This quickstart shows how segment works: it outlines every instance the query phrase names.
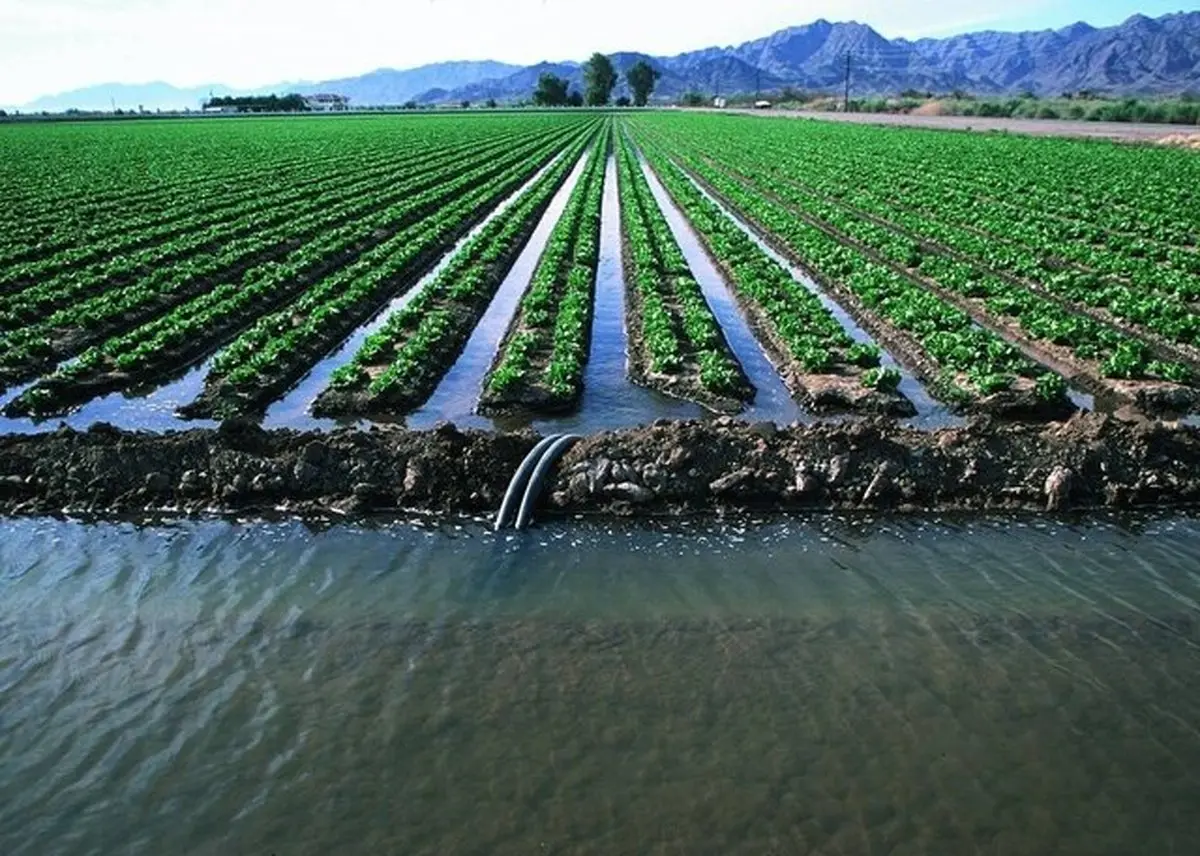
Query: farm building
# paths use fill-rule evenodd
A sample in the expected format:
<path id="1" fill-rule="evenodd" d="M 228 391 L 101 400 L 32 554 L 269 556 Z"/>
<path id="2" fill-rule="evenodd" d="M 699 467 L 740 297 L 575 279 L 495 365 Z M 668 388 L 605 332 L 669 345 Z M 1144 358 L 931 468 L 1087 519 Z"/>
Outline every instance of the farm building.
<path id="1" fill-rule="evenodd" d="M 345 96 L 334 94 L 323 93 L 305 96 L 305 101 L 306 105 L 310 110 L 315 111 L 334 112 L 348 109 L 349 99 Z"/>

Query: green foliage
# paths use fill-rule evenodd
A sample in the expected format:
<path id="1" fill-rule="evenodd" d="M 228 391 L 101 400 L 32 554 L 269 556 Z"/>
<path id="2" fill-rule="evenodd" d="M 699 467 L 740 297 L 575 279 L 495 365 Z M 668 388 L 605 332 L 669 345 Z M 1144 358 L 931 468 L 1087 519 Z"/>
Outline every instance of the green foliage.
<path id="1" fill-rule="evenodd" d="M 539 76 L 537 86 L 532 97 L 534 105 L 545 107 L 568 106 L 568 81 L 550 73 L 544 73 Z"/>
<path id="2" fill-rule="evenodd" d="M 604 123 L 594 119 L 579 120 L 571 119 L 575 128 L 563 156 L 501 213 L 491 219 L 470 238 L 433 279 L 400 310 L 389 317 L 379 331 L 366 339 L 342 376 L 330 389 L 351 394 L 349 411 L 404 410 L 426 398 L 461 349 L 528 238 L 541 212 L 570 172 L 581 152 Z M 488 381 L 489 388 L 502 391 L 516 384 L 526 370 L 538 341 L 536 332 L 512 337 L 509 360 Z M 536 167 L 540 160 L 525 158 L 525 170 Z M 324 393 L 318 400 L 319 407 L 332 399 Z M 469 197 L 462 204 L 473 205 Z"/>
<path id="3" fill-rule="evenodd" d="M 644 60 L 640 60 L 626 72 L 626 78 L 633 96 L 634 106 L 642 107 L 646 105 L 657 81 L 661 76 L 661 72 L 652 66 Z"/>
<path id="4" fill-rule="evenodd" d="M 1053 373 L 1044 373 L 1035 380 L 1035 394 L 1041 401 L 1052 402 L 1059 401 L 1065 398 L 1067 394 L 1067 383 L 1061 376 Z"/>
<path id="5" fill-rule="evenodd" d="M 494 370 L 485 380 L 484 402 L 521 403 L 531 407 L 569 405 L 582 387 L 598 248 L 607 138 L 607 129 L 592 148 L 584 174 L 573 190 L 562 215 L 550 235 Z"/>
<path id="6" fill-rule="evenodd" d="M 307 112 L 309 108 L 303 96 L 296 94 L 281 96 L 272 94 L 265 96 L 232 96 L 211 98 L 203 104 L 204 108 L 227 108 L 243 113 L 279 112 Z"/>
<path id="7" fill-rule="evenodd" d="M 720 327 L 694 278 L 651 191 L 628 138 L 621 135 L 618 150 L 618 172 L 622 212 L 622 224 L 632 260 L 633 282 L 640 298 L 642 331 L 651 371 L 658 373 L 692 375 L 704 389 L 726 397 L 743 398 L 752 392 L 721 333 Z"/>
<path id="8" fill-rule="evenodd" d="M 862 385 L 868 388 L 887 393 L 895 392 L 898 388 L 902 378 L 900 372 L 893 368 L 872 368 L 864 372 L 861 377 Z"/>
<path id="9" fill-rule="evenodd" d="M 597 51 L 584 65 L 583 70 L 585 82 L 585 101 L 588 106 L 603 106 L 608 104 L 617 82 L 617 73 L 609 57 Z"/>
<path id="10" fill-rule="evenodd" d="M 846 362 L 865 368 L 870 368 L 878 366 L 881 360 L 881 351 L 878 346 L 868 343 L 856 343 L 848 348 L 846 352 Z"/>
<path id="11" fill-rule="evenodd" d="M 689 91 L 684 94 L 681 99 L 682 105 L 688 107 L 702 107 L 706 102 L 705 96 L 702 93 L 694 91 Z"/>

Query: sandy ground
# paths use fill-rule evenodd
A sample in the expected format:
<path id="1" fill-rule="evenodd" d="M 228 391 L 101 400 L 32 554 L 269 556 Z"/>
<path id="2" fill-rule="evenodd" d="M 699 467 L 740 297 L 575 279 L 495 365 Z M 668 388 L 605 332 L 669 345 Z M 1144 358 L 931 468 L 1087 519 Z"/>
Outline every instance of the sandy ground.
<path id="1" fill-rule="evenodd" d="M 845 114 L 817 111 L 807 111 L 738 109 L 712 112 L 736 112 L 781 118 L 803 118 L 864 124 L 896 125 L 948 130 L 997 131 L 1033 135 L 1097 138 L 1142 142 L 1153 142 L 1172 135 L 1197 135 L 1200 131 L 1197 126 L 1157 124 L 1115 123 L 1076 121 L 969 117 L 961 116 L 933 116 L 874 114 Z"/>

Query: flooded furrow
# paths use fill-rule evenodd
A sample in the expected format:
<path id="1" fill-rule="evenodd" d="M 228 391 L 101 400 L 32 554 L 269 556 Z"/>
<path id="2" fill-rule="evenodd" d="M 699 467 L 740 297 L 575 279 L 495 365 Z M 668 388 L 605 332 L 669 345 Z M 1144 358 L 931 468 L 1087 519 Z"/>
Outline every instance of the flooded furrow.
<path id="1" fill-rule="evenodd" d="M 807 274 L 778 252 L 738 215 L 711 194 L 685 170 L 671 162 L 689 182 L 760 248 L 767 255 L 786 270 L 796 282 L 816 297 L 855 342 L 879 347 L 869 333 L 863 329 L 843 307 L 825 293 Z M 966 421 L 955 415 L 930 395 L 925 386 L 895 360 L 885 348 L 880 348 L 882 366 L 900 371 L 901 379 L 899 390 L 917 408 L 917 416 L 904 422 L 913 426 L 932 429 L 962 425 Z"/>
<path id="2" fill-rule="evenodd" d="M 89 401 L 67 414 L 38 421 L 28 417 L 14 418 L 0 415 L 0 434 L 31 434 L 55 430 L 62 424 L 81 431 L 102 422 L 125 429 L 161 432 L 198 427 L 213 427 L 217 423 L 207 420 L 183 420 L 175 414 L 176 409 L 191 400 L 202 388 L 208 365 L 207 360 L 203 365 L 190 369 L 179 379 L 145 392 L 137 390 L 115 391 Z M 13 389 L 0 398 L 0 414 L 7 404 L 37 384 L 36 380 Z"/>
<path id="3" fill-rule="evenodd" d="M 475 412 L 484 379 L 494 360 L 499 345 L 512 322 L 519 303 L 528 287 L 552 231 L 562 215 L 572 191 L 580 179 L 591 154 L 583 155 L 554 197 L 529 240 L 497 291 L 487 309 L 472 332 L 462 353 L 425 404 L 404 419 L 405 423 L 413 429 L 431 428 L 441 421 L 451 421 L 461 427 L 492 428 L 493 421 Z"/>
<path id="4" fill-rule="evenodd" d="M 562 430 L 586 431 L 609 430 L 647 423 L 657 418 L 686 419 L 703 419 L 709 413 L 697 405 L 664 395 L 631 382 L 628 377 L 629 348 L 620 218 L 620 200 L 615 156 L 610 156 L 606 165 L 599 254 L 590 353 L 584 376 L 584 387 L 578 417 L 560 420 Z"/>
<path id="5" fill-rule="evenodd" d="M 742 412 L 741 418 L 753 421 L 771 421 L 781 424 L 813 422 L 813 418 L 791 396 L 779 373 L 752 332 L 728 286 L 708 255 L 690 225 L 671 199 L 639 152 L 638 161 L 659 207 L 662 211 L 692 273 L 723 332 L 731 350 L 757 392 L 754 399 Z"/>
<path id="6" fill-rule="evenodd" d="M 314 366 L 304 378 L 283 397 L 269 406 L 263 425 L 269 428 L 279 427 L 306 430 L 329 430 L 340 425 L 356 424 L 355 420 L 337 420 L 314 417 L 311 412 L 313 402 L 327 386 L 334 372 L 349 362 L 368 337 L 381 329 L 392 315 L 401 311 L 446 268 L 463 246 L 487 226 L 490 222 L 510 208 L 518 199 L 561 159 L 561 153 L 540 170 L 516 191 L 504 200 L 454 245 L 414 286 L 395 298 L 369 321 L 357 330 L 331 354 Z"/>

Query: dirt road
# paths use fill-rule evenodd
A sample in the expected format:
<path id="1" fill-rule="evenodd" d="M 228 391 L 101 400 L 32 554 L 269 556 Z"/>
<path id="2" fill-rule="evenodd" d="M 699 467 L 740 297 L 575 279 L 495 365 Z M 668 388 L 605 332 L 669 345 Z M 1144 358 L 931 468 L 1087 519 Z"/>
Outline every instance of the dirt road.
<path id="1" fill-rule="evenodd" d="M 1152 142 L 1173 134 L 1200 135 L 1200 126 L 1024 119 L 992 118 L 957 116 L 922 116 L 898 114 L 851 113 L 847 114 L 819 111 L 731 109 L 711 112 L 735 112 L 780 118 L 802 118 L 863 124 L 896 125 L 946 130 L 1001 131 L 1021 134 L 1110 139 L 1139 142 Z"/>

